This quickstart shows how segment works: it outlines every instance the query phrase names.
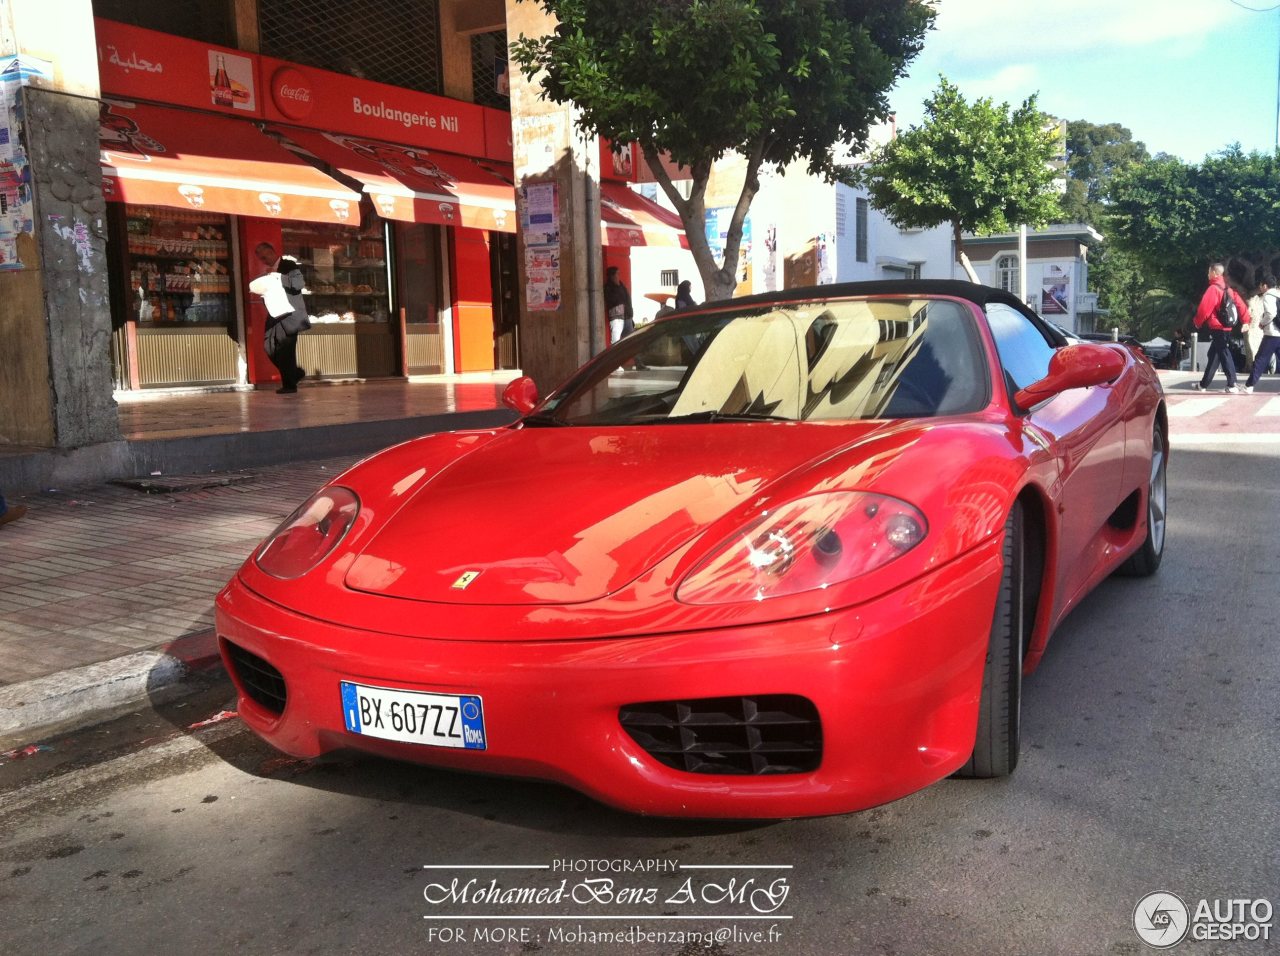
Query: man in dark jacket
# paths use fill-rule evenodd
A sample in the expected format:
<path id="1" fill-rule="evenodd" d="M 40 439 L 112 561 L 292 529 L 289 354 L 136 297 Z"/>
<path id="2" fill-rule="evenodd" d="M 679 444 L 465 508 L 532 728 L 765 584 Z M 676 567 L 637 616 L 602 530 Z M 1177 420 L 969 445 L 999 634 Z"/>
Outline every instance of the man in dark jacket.
<path id="1" fill-rule="evenodd" d="M 629 291 L 619 276 L 618 267 L 609 267 L 606 271 L 606 281 L 604 289 L 604 300 L 609 326 L 610 344 L 615 343 L 634 330 L 634 315 Z"/>
<path id="2" fill-rule="evenodd" d="M 1215 263 L 1210 266 L 1208 273 L 1209 284 L 1203 296 L 1193 321 L 1196 328 L 1207 328 L 1211 338 L 1205 370 L 1200 382 L 1193 384 L 1193 390 L 1207 392 L 1220 362 L 1225 370 L 1228 385 L 1225 392 L 1238 395 L 1242 391 L 1237 384 L 1235 364 L 1230 350 L 1229 331 L 1219 320 L 1218 313 L 1224 297 L 1230 294 L 1235 302 L 1241 330 L 1248 327 L 1249 312 L 1242 298 L 1226 284 L 1225 267 L 1222 263 Z"/>

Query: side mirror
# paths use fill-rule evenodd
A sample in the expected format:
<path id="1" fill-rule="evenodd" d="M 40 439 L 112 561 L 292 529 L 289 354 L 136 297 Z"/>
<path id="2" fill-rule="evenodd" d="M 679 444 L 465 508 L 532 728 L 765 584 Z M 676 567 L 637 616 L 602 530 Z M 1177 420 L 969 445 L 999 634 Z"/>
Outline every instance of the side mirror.
<path id="1" fill-rule="evenodd" d="M 1046 377 L 1017 392 L 1013 399 L 1020 408 L 1026 409 L 1065 391 L 1077 388 L 1098 386 L 1112 382 L 1123 372 L 1129 360 L 1120 348 L 1103 344 L 1083 343 L 1059 348 L 1051 358 Z"/>
<path id="2" fill-rule="evenodd" d="M 503 392 L 502 401 L 504 405 L 522 415 L 528 414 L 537 404 L 539 400 L 537 387 L 533 379 L 528 376 L 523 376 L 510 382 Z"/>

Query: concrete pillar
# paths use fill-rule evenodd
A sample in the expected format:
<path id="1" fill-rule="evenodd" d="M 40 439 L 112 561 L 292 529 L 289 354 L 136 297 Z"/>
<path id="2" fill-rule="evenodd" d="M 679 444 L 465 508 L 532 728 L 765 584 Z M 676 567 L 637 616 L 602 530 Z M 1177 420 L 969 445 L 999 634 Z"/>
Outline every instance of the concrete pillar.
<path id="1" fill-rule="evenodd" d="M 0 7 L 0 58 L 18 57 L 24 69 L 18 79 L 3 84 L 0 118 L 0 182 L 18 183 L 6 195 L 6 210 L 0 222 L 0 249 L 6 261 L 0 264 L 0 342 L 6 343 L 0 364 L 0 442 L 67 448 L 120 439 L 112 391 L 107 262 L 105 252 L 105 212 L 99 162 L 97 57 L 90 0 L 68 0 L 52 5 L 42 0 L 11 0 Z"/>
<path id="2" fill-rule="evenodd" d="M 581 136 L 574 126 L 575 110 L 538 98 L 538 87 L 517 70 L 511 73 L 511 102 L 517 213 L 520 222 L 517 247 L 521 291 L 521 364 L 524 372 L 534 378 L 543 394 L 564 380 L 604 344 L 600 234 L 599 157 L 598 138 Z M 546 35 L 555 24 L 535 3 L 506 0 L 507 37 Z"/>

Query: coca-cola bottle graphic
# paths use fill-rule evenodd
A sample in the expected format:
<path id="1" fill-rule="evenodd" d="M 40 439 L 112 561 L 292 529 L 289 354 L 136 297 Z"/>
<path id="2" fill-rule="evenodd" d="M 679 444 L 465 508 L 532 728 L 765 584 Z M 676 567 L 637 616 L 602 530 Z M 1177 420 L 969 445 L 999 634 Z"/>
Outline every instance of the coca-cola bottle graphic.
<path id="1" fill-rule="evenodd" d="M 212 83 L 212 98 L 215 105 L 230 107 L 234 105 L 233 93 L 230 79 L 226 71 L 224 57 L 218 54 L 217 61 L 217 66 Z"/>

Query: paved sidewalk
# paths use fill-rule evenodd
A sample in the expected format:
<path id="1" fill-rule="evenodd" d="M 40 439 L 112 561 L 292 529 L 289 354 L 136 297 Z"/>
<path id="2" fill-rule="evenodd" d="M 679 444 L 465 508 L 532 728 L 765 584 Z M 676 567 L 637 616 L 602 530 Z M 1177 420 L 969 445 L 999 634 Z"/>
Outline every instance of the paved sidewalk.
<path id="1" fill-rule="evenodd" d="M 353 457 L 256 469 L 248 480 L 228 486 L 152 494 L 115 485 L 24 497 L 28 516 L 0 530 L 0 734 L 0 752 L 57 728 L 95 722 L 119 708 L 168 691 L 192 671 L 217 666 L 212 605 L 215 595 L 265 535 L 316 488 L 357 459 Z"/>
<path id="2" fill-rule="evenodd" d="M 212 609 L 214 596 L 261 540 L 312 491 L 379 446 L 434 431 L 498 425 L 515 417 L 499 405 L 502 388 L 515 372 L 427 380 L 315 386 L 286 397 L 270 391 L 131 395 L 120 398 L 120 423 L 127 444 L 143 447 L 167 443 L 170 464 L 197 463 L 179 476 L 162 467 L 154 479 L 171 489 L 156 493 L 99 481 L 23 494 L 6 487 L 6 498 L 29 507 L 27 517 L 0 528 L 0 766 L 7 750 L 56 731 L 94 723 L 128 706 L 162 699 L 194 671 L 218 668 Z M 0 445 L 0 475 L 4 466 L 55 453 Z"/>

